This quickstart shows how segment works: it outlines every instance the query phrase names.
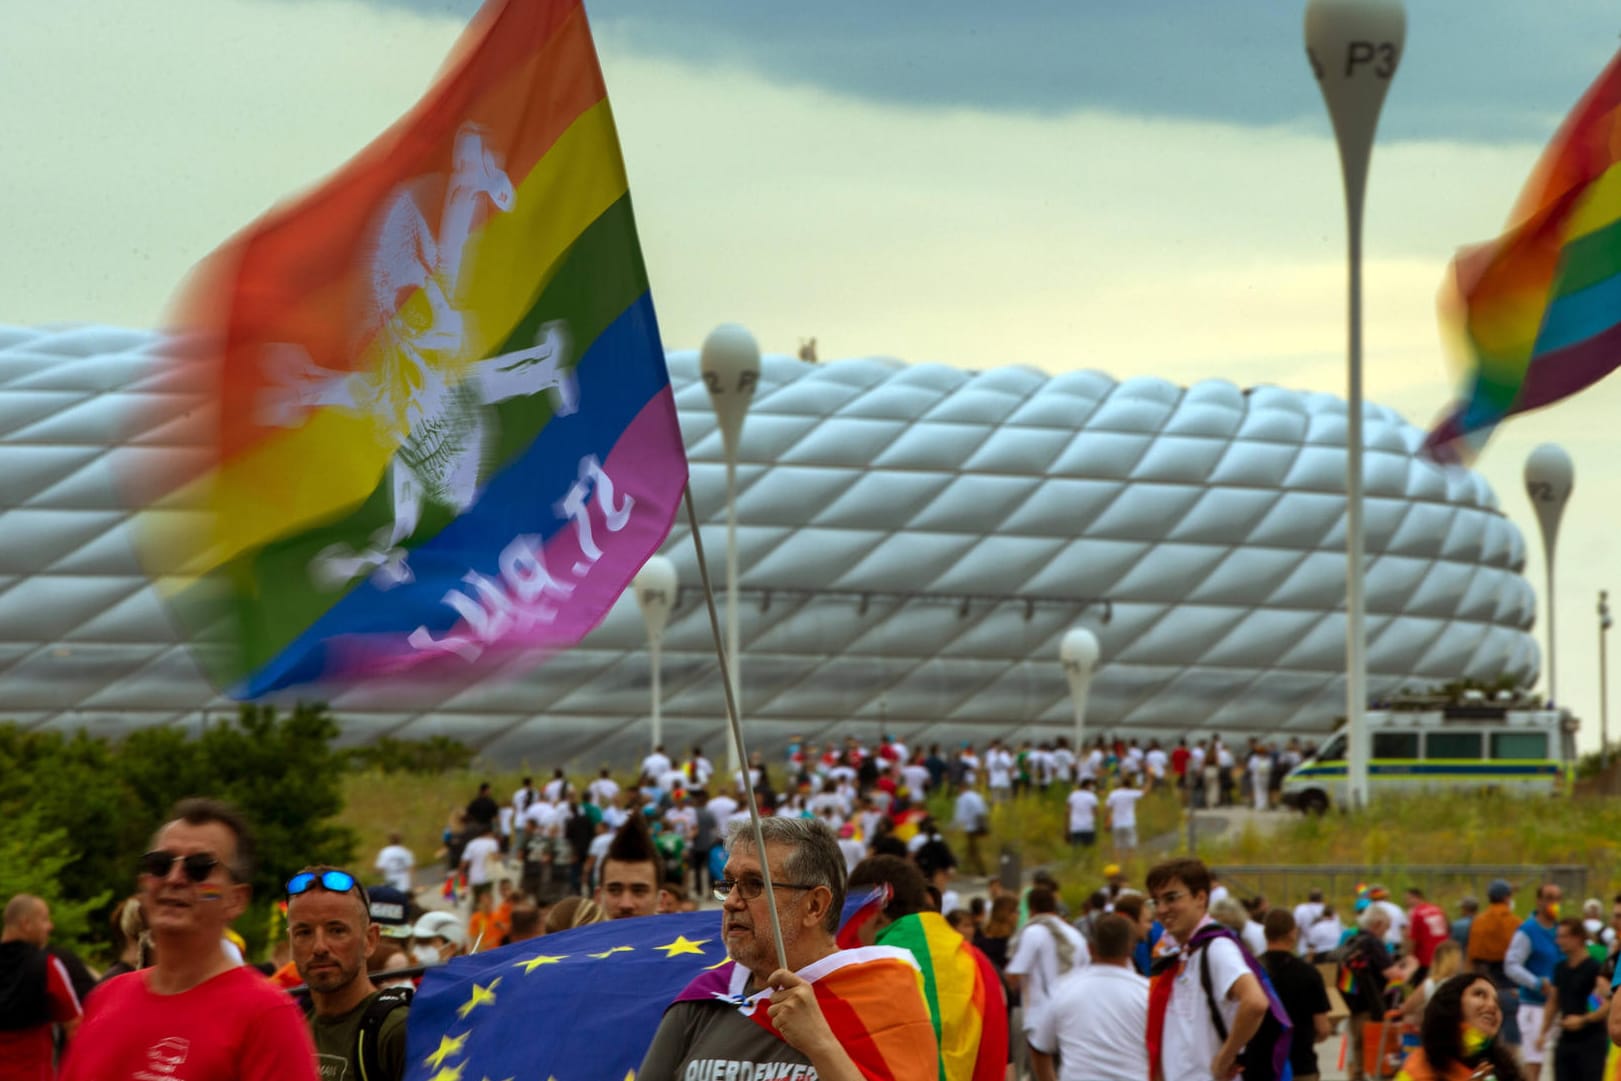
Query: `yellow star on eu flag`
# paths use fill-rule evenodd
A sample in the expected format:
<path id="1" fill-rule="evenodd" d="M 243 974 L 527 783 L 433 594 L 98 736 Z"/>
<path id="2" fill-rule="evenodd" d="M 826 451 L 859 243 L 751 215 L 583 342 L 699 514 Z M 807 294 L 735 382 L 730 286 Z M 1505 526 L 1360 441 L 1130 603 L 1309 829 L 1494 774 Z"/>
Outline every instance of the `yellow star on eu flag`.
<path id="1" fill-rule="evenodd" d="M 481 986 L 475 982 L 472 987 L 470 998 L 462 1005 L 457 1010 L 458 1017 L 464 1019 L 476 1008 L 481 1005 L 493 1005 L 496 1000 L 495 989 L 500 985 L 502 978 L 497 976 L 488 986 Z"/>
<path id="2" fill-rule="evenodd" d="M 704 952 L 700 947 L 710 939 L 690 940 L 682 935 L 672 942 L 654 948 L 665 951 L 667 959 L 682 954 L 691 954 L 703 956 Z"/>
<path id="3" fill-rule="evenodd" d="M 426 1065 L 433 1068 L 440 1068 L 448 1057 L 461 1054 L 469 1033 L 464 1033 L 456 1037 L 441 1034 L 439 1047 L 424 1060 Z"/>
<path id="4" fill-rule="evenodd" d="M 441 1068 L 429 1081 L 461 1081 L 463 1072 L 466 1064 L 464 1063 L 453 1068 L 449 1067 Z"/>
<path id="5" fill-rule="evenodd" d="M 604 959 L 609 957 L 614 954 L 622 952 L 634 952 L 634 947 L 626 946 L 614 946 L 603 952 L 590 954 L 589 956 L 596 959 Z"/>
<path id="6" fill-rule="evenodd" d="M 532 973 L 535 968 L 545 965 L 558 963 L 568 955 L 546 955 L 542 954 L 524 961 L 515 962 L 513 967 L 519 967 L 525 970 L 526 975 Z"/>

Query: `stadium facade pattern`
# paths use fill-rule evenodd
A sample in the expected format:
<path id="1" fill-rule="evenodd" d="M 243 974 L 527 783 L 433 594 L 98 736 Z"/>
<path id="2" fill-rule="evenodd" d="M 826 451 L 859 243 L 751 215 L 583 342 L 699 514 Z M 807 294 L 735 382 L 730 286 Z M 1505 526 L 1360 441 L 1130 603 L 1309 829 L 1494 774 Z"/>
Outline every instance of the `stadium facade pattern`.
<path id="1" fill-rule="evenodd" d="M 1091 370 L 1051 377 L 1023 366 L 979 372 L 864 358 L 815 365 L 769 356 L 745 428 L 739 472 L 744 704 L 752 742 L 770 750 L 799 733 L 818 739 L 891 729 L 914 742 L 1069 732 L 1073 711 L 1057 659 L 1058 639 L 1074 625 L 1092 626 L 1103 646 L 1088 713 L 1090 731 L 1168 737 L 1191 733 L 1324 732 L 1343 709 L 1344 403 L 1332 396 L 1209 381 L 1184 389 L 1151 377 L 1118 382 Z M 164 431 L 119 434 L 136 399 L 160 392 L 154 334 L 108 328 L 0 329 L 0 715 L 30 727 L 112 733 L 147 724 L 195 725 L 232 707 L 203 683 L 133 558 L 109 455 L 164 443 Z M 1371 695 L 1465 677 L 1533 682 L 1539 661 L 1522 539 L 1479 474 L 1414 458 L 1422 434 L 1387 409 L 1367 407 L 1368 657 Z M 376 735 L 461 737 L 496 760 L 553 763 L 629 759 L 647 744 L 650 670 L 641 616 L 628 595 L 590 639 L 541 666 L 516 662 L 504 676 L 427 685 L 398 680 L 326 694 L 352 742 Z M 665 639 L 665 742 L 673 748 L 700 741 L 719 753 L 723 704 L 691 545 L 682 519 L 666 547 L 683 587 Z M 724 472 L 718 435 L 693 351 L 669 355 L 707 550 L 719 589 L 724 559 Z"/>

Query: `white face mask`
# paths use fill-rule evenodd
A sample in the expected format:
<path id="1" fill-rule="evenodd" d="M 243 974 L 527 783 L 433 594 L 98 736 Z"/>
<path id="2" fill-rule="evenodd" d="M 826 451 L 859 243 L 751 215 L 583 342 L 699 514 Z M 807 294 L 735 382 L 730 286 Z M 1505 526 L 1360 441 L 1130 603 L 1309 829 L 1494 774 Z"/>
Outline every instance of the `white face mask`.
<path id="1" fill-rule="evenodd" d="M 412 948 L 412 954 L 417 963 L 426 965 L 438 963 L 441 959 L 438 949 L 429 944 L 420 944 Z"/>

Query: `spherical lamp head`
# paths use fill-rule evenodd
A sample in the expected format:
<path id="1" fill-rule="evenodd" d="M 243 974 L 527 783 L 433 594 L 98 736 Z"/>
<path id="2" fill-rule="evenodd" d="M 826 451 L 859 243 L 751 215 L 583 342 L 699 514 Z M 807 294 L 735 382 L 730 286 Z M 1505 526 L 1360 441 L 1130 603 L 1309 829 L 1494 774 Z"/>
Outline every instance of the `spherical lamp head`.
<path id="1" fill-rule="evenodd" d="M 633 580 L 632 587 L 645 622 L 650 639 L 660 638 L 675 604 L 677 589 L 677 573 L 673 562 L 665 556 L 655 555 L 649 559 Z"/>
<path id="2" fill-rule="evenodd" d="M 717 327 L 706 337 L 700 352 L 700 370 L 711 399 L 728 457 L 735 453 L 747 410 L 752 400 L 760 376 L 760 352 L 755 340 L 748 330 L 736 324 L 724 324 Z"/>

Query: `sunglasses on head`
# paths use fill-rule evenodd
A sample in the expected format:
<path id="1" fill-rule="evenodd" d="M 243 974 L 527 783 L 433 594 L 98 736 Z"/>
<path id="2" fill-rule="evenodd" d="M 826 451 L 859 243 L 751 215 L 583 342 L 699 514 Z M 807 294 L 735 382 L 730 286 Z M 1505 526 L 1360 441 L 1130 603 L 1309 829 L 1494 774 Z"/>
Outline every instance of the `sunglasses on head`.
<path id="1" fill-rule="evenodd" d="M 176 861 L 180 863 L 185 877 L 192 882 L 200 883 L 208 878 L 212 871 L 221 861 L 206 852 L 183 855 L 165 850 L 155 850 L 142 855 L 138 865 L 141 873 L 161 878 L 168 877 Z"/>
<path id="2" fill-rule="evenodd" d="M 304 893 L 317 886 L 331 892 L 346 892 L 356 889 L 357 880 L 346 872 L 338 870 L 327 870 L 320 872 L 309 871 L 296 874 L 287 882 L 287 892 L 289 896 L 296 896 Z"/>

